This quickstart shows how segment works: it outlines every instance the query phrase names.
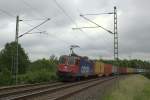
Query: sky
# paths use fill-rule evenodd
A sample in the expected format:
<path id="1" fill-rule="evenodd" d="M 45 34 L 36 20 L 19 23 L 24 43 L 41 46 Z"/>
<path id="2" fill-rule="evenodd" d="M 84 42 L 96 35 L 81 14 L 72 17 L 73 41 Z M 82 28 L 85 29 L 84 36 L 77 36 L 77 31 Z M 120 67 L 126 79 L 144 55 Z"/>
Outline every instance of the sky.
<path id="1" fill-rule="evenodd" d="M 149 47 L 150 39 L 150 33 L 149 35 L 150 27 L 150 11 L 149 13 L 150 5 L 149 7 L 150 1 L 148 0 L 0 0 L 0 50 L 2 50 L 6 43 L 14 41 L 15 39 L 16 16 L 19 15 L 20 20 L 19 25 L 19 35 L 24 33 L 43 22 L 48 18 L 51 19 L 45 23 L 31 32 L 33 34 L 29 34 L 22 36 L 24 37 L 19 38 L 19 42 L 25 50 L 29 57 L 32 61 L 43 58 L 49 58 L 52 54 L 58 57 L 61 55 L 68 55 L 69 51 L 70 45 L 79 45 L 80 47 L 73 50 L 77 53 L 82 56 L 88 56 L 89 58 L 93 58 L 100 59 L 98 58 L 109 59 L 113 59 L 113 35 L 100 28 L 78 30 L 78 29 L 74 30 L 71 28 L 84 27 L 95 27 L 95 25 L 80 17 L 80 14 L 93 14 L 102 13 L 113 12 L 113 7 L 116 6 L 118 14 L 118 23 L 119 45 L 119 59 L 133 59 L 150 60 L 150 45 Z M 104 15 L 100 15 L 86 16 L 86 17 L 109 30 L 113 31 L 113 15 Z M 39 34 L 35 32 L 46 31 L 46 34 Z"/>

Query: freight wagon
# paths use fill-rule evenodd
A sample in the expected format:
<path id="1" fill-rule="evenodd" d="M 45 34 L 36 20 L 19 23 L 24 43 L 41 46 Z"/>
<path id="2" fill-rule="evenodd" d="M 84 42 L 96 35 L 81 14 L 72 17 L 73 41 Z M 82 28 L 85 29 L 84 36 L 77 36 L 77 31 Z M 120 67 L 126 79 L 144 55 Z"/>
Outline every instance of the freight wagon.
<path id="1" fill-rule="evenodd" d="M 110 64 L 104 64 L 104 75 L 107 76 L 111 75 L 112 73 L 112 65 Z"/>
<path id="2" fill-rule="evenodd" d="M 127 68 L 125 67 L 118 67 L 118 73 L 121 74 L 126 74 L 127 72 Z"/>
<path id="3" fill-rule="evenodd" d="M 94 68 L 94 73 L 98 76 L 103 76 L 104 74 L 104 63 L 99 61 L 95 61 Z"/>
<path id="4" fill-rule="evenodd" d="M 85 76 L 83 77 L 93 76 L 94 74 L 94 69 L 93 65 L 94 65 L 93 61 L 91 61 L 86 58 L 80 58 L 79 62 L 79 66 L 77 67 L 79 67 L 79 71 L 77 75 L 77 77 L 80 77 Z"/>
<path id="5" fill-rule="evenodd" d="M 133 69 L 135 68 L 127 68 L 127 73 L 130 74 L 135 72 L 136 70 Z"/>
<path id="6" fill-rule="evenodd" d="M 112 75 L 114 75 L 118 74 L 118 67 L 114 65 L 112 67 Z"/>

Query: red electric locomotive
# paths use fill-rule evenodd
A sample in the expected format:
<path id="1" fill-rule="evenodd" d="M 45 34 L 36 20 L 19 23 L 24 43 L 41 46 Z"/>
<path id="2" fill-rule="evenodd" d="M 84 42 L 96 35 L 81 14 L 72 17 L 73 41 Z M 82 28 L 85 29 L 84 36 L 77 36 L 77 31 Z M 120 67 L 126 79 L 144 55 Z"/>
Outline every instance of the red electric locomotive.
<path id="1" fill-rule="evenodd" d="M 86 57 L 81 57 L 74 54 L 75 55 L 68 55 L 70 56 L 65 55 L 61 56 L 59 60 L 58 70 L 57 72 L 58 76 L 62 78 L 64 80 L 72 80 L 79 79 L 84 77 L 88 77 L 94 75 L 93 62 Z"/>
<path id="2" fill-rule="evenodd" d="M 61 56 L 59 60 L 58 71 L 57 73 L 59 77 L 63 78 L 63 80 L 68 79 L 73 79 L 77 76 L 76 75 L 79 71 L 79 65 L 78 67 L 79 61 L 79 57 L 77 56 L 70 56 L 64 55 L 62 56 Z"/>

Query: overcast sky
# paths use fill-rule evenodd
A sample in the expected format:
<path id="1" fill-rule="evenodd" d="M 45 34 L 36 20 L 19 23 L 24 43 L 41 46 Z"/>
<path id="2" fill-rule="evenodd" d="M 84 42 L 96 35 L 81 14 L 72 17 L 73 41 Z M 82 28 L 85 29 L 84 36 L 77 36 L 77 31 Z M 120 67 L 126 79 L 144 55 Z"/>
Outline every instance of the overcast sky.
<path id="1" fill-rule="evenodd" d="M 19 34 L 22 34 L 30 29 L 35 26 L 39 24 L 48 18 L 51 18 L 51 20 L 47 22 L 37 29 L 33 30 L 32 32 L 46 31 L 49 34 L 34 34 L 26 35 L 20 38 L 19 42 L 25 50 L 29 57 L 32 61 L 37 59 L 44 58 L 49 58 L 50 55 L 54 54 L 59 57 L 60 55 L 69 54 L 69 46 L 75 44 L 81 47 L 74 50 L 77 54 L 89 56 L 91 58 L 104 58 L 113 59 L 113 36 L 100 28 L 90 29 L 83 29 L 82 31 L 78 30 L 71 30 L 76 27 L 91 26 L 95 26 L 79 16 L 81 14 L 91 14 L 108 12 L 112 12 L 115 4 L 117 6 L 118 14 L 118 22 L 119 44 L 119 57 L 123 59 L 131 59 L 135 58 L 145 60 L 149 60 L 150 56 L 150 22 L 150 5 L 149 7 L 150 1 L 148 0 L 56 0 L 0 0 L 0 49 L 3 49 L 5 44 L 8 42 L 14 41 L 15 37 L 15 28 L 16 16 L 19 15 L 20 19 L 24 20 L 18 24 L 20 24 L 19 29 Z M 113 15 L 101 15 L 97 16 L 86 16 L 90 19 L 94 21 L 100 25 L 108 29 L 113 31 Z"/>

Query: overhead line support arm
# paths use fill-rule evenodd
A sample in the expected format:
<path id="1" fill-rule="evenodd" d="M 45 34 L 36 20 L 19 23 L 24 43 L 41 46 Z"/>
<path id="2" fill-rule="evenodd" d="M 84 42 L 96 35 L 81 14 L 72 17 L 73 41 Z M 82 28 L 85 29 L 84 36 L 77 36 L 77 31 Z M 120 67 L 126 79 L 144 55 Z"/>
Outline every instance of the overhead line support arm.
<path id="1" fill-rule="evenodd" d="M 112 34 L 115 34 L 109 30 L 108 30 L 105 28 L 101 26 L 89 19 L 83 15 L 80 15 L 81 17 L 90 22 L 103 29 L 108 32 Z M 94 27 L 90 27 L 88 28 L 92 28 Z M 86 26 L 85 28 L 87 28 Z M 83 28 L 84 28 L 84 27 L 83 26 Z M 95 28 L 96 28 L 96 27 L 95 26 Z"/>
<path id="2" fill-rule="evenodd" d="M 50 20 L 50 18 L 48 18 L 48 19 L 44 21 L 40 24 L 36 26 L 24 33 L 17 38 L 19 38 L 26 34 L 30 34 L 28 33 L 42 25 L 43 24 Z"/>

